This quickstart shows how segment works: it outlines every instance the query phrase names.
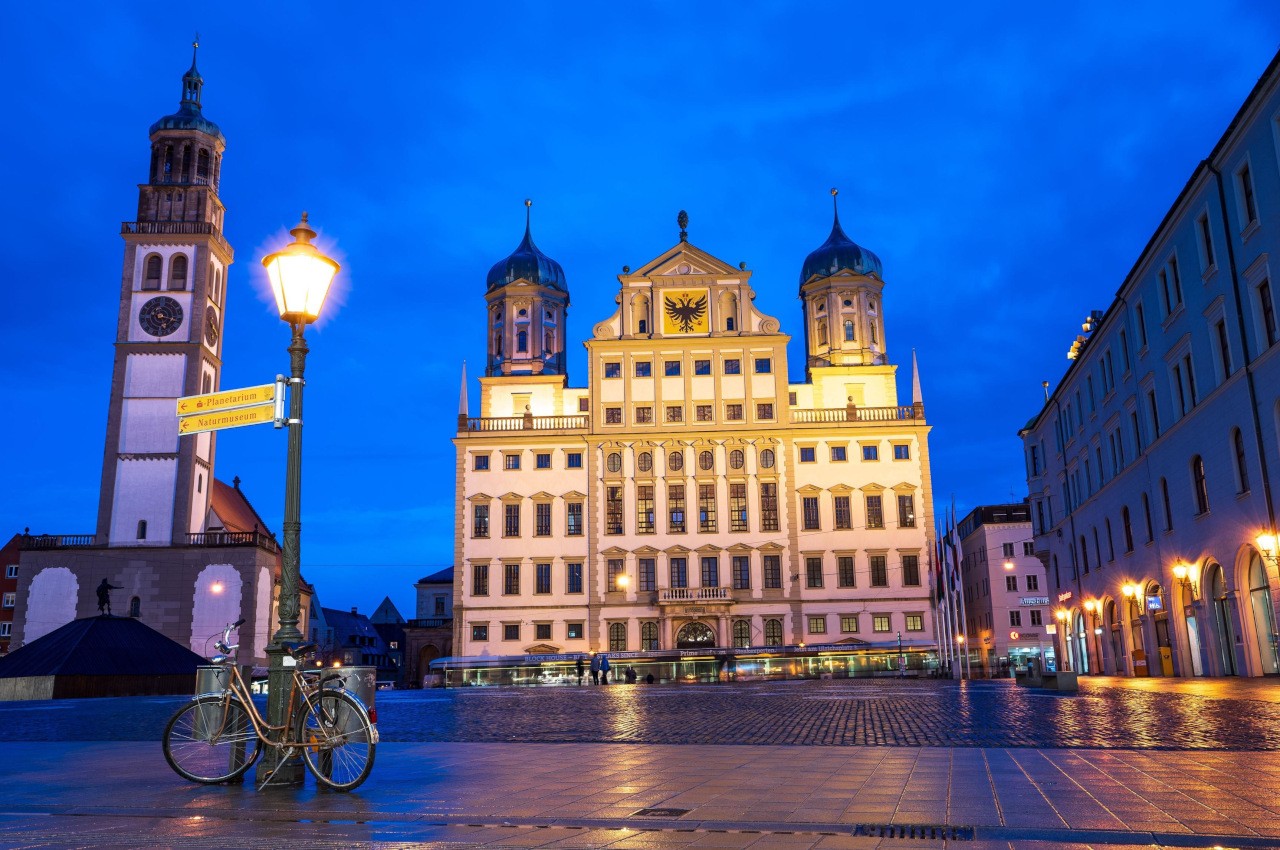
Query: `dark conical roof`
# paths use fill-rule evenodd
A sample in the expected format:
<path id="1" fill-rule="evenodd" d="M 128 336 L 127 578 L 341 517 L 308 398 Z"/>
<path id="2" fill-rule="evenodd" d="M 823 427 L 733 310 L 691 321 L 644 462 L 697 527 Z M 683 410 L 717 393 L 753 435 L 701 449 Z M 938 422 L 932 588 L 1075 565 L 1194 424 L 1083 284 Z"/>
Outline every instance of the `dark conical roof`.
<path id="1" fill-rule="evenodd" d="M 80 675 L 149 676 L 194 674 L 197 666 L 208 663 L 205 659 L 134 618 L 107 616 L 96 616 L 75 620 L 17 649 L 0 659 L 0 678 Z"/>
<path id="2" fill-rule="evenodd" d="M 827 240 L 822 245 L 807 256 L 802 268 L 800 279 L 801 287 L 814 276 L 823 277 L 832 275 L 843 269 L 847 269 L 857 274 L 882 276 L 881 260 L 872 252 L 854 243 L 843 231 L 840 224 L 837 210 L 834 215 L 832 231 Z M 836 190 L 832 190 L 833 198 Z"/>
<path id="3" fill-rule="evenodd" d="M 184 130 L 195 130 L 216 138 L 225 144 L 225 138 L 217 125 L 203 116 L 201 109 L 201 94 L 203 79 L 197 68 L 195 52 L 198 48 L 198 41 L 193 46 L 193 63 L 182 79 L 183 86 L 180 107 L 177 112 L 162 118 L 150 126 L 149 134 L 154 135 L 157 131 L 169 129 Z"/>
<path id="4" fill-rule="evenodd" d="M 526 200 L 527 215 L 525 232 L 521 242 L 510 256 L 492 266 L 487 275 L 487 290 L 498 288 L 520 279 L 567 292 L 567 286 L 563 270 L 559 263 L 549 257 L 537 248 L 532 239 L 528 212 L 531 202 Z"/>

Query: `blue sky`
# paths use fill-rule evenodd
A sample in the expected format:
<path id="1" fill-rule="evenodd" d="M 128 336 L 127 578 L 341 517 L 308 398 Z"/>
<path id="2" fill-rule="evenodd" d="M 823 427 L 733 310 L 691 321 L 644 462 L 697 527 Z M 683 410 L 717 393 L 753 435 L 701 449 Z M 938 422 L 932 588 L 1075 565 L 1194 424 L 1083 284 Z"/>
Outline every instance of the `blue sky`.
<path id="1" fill-rule="evenodd" d="M 260 256 L 281 245 L 304 208 L 343 267 L 339 298 L 309 338 L 302 565 L 326 605 L 371 611 L 385 594 L 412 617 L 414 580 L 452 561 L 454 418 L 461 360 L 482 364 L 485 272 L 519 243 L 526 196 L 532 199 L 536 243 L 564 266 L 570 287 L 570 383 L 581 385 L 588 329 L 611 313 L 621 266 L 637 267 L 676 242 L 676 211 L 688 209 L 690 241 L 731 263 L 748 262 L 759 307 L 791 333 L 791 380 L 802 379 L 798 269 L 830 231 L 829 187 L 839 186 L 844 229 L 884 261 L 887 348 L 908 399 L 912 347 L 921 365 L 938 502 L 955 498 L 958 511 L 1026 495 L 1018 428 L 1040 408 L 1042 379 L 1057 382 L 1083 315 L 1106 307 L 1155 226 L 1280 46 L 1280 4 L 1265 2 L 1021 4 L 657 3 L 404 4 L 399 8 L 342 3 L 230 3 L 205 8 L 32 4 L 9 8 L 0 36 L 0 74 L 8 81 L 0 146 L 4 285 L 0 292 L 0 384 L 8 401 L 0 435 L 10 454 L 0 481 L 0 532 L 89 533 L 95 525 L 122 255 L 118 223 L 135 218 L 137 184 L 147 176 L 149 124 L 176 109 L 193 33 L 200 31 L 205 114 L 228 136 L 222 183 L 227 239 L 238 252 L 229 283 L 223 388 L 263 383 L 287 368 L 287 334 L 262 286 Z M 284 432 L 248 427 L 219 436 L 217 475 L 235 477 L 275 529 L 283 507 Z"/>

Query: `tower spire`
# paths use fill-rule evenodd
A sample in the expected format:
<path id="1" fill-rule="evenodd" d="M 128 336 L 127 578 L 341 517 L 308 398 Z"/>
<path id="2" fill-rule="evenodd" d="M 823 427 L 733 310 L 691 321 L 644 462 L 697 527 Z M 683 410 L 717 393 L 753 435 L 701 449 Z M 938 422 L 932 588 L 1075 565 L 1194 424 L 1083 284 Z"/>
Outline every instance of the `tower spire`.
<path id="1" fill-rule="evenodd" d="M 465 359 L 462 363 L 458 416 L 461 418 L 467 417 L 469 408 L 466 372 L 466 363 Z"/>
<path id="2" fill-rule="evenodd" d="M 833 213 L 835 226 L 839 228 L 838 209 L 838 188 L 834 187 L 830 189 L 830 193 L 833 199 Z"/>
<path id="3" fill-rule="evenodd" d="M 912 352 L 912 399 L 913 405 L 922 405 L 923 403 L 918 364 L 915 350 L 913 347 Z"/>
<path id="4" fill-rule="evenodd" d="M 191 67 L 183 76 L 182 80 L 183 84 L 181 106 L 185 109 L 191 109 L 199 113 L 201 106 L 201 92 L 203 81 L 197 67 L 197 59 L 199 44 L 199 36 L 197 32 L 192 42 L 193 52 L 193 58 Z"/>

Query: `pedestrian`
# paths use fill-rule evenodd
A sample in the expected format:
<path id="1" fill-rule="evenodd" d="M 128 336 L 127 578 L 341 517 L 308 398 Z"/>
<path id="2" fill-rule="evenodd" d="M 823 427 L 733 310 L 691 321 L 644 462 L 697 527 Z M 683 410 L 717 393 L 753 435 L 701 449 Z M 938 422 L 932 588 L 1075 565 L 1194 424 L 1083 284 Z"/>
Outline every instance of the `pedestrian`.
<path id="1" fill-rule="evenodd" d="M 585 667 L 583 658 L 580 654 L 576 659 L 575 670 L 576 668 L 577 685 L 582 686 L 583 682 Z"/>
<path id="2" fill-rule="evenodd" d="M 625 680 L 627 684 L 635 684 L 637 679 L 637 674 L 633 667 L 629 665 L 626 669 L 625 674 Z"/>
<path id="3" fill-rule="evenodd" d="M 655 681 L 652 673 L 648 673 L 645 678 L 646 684 L 652 685 Z"/>
<path id="4" fill-rule="evenodd" d="M 601 653 L 600 658 L 601 685 L 609 685 L 608 677 L 609 679 L 610 663 L 607 654 Z"/>
<path id="5" fill-rule="evenodd" d="M 600 670 L 600 656 L 593 653 L 590 663 L 590 673 L 593 686 L 599 684 Z"/>
<path id="6" fill-rule="evenodd" d="M 123 589 L 116 586 L 110 585 L 108 579 L 104 578 L 96 590 L 100 614 L 104 613 L 111 616 L 111 610 L 109 594 L 111 589 Z"/>

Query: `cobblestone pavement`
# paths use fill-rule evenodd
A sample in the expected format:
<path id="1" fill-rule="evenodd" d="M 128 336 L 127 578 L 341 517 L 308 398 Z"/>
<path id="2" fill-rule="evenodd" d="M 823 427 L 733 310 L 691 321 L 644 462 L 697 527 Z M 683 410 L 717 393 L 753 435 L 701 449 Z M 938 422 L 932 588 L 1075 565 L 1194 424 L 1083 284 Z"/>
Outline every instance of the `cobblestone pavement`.
<path id="1" fill-rule="evenodd" d="M 804 680 L 724 685 L 488 688 L 378 692 L 379 731 L 387 742 L 475 742 L 853 745 L 1248 750 L 1280 750 L 1280 681 L 1251 679 L 1182 680 L 1082 678 L 1080 694 L 1068 695 L 1018 688 L 1008 681 L 957 682 L 922 680 Z M 0 741 L 154 740 L 183 697 L 0 703 Z"/>

